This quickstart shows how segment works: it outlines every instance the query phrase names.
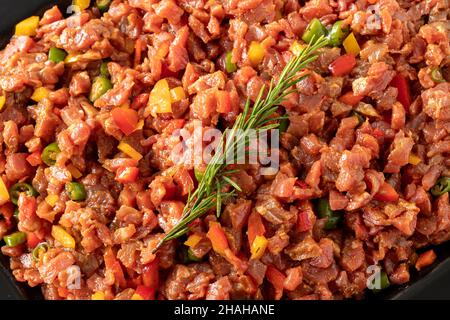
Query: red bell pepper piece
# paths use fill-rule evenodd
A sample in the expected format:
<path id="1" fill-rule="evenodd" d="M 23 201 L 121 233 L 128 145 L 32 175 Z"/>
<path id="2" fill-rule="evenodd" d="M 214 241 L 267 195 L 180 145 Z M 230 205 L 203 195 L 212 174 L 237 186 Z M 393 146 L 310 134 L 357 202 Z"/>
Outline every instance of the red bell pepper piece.
<path id="1" fill-rule="evenodd" d="M 153 261 L 147 264 L 143 267 L 142 278 L 143 283 L 145 287 L 153 289 L 157 289 L 159 285 L 159 259 L 155 258 Z"/>
<path id="2" fill-rule="evenodd" d="M 436 260 L 437 256 L 435 252 L 431 249 L 419 255 L 415 265 L 416 269 L 420 271 L 422 269 L 427 266 L 431 265 Z"/>
<path id="3" fill-rule="evenodd" d="M 122 288 L 126 288 L 127 284 L 122 268 L 119 261 L 116 258 L 112 249 L 111 248 L 107 248 L 104 255 L 104 260 L 106 268 L 106 270 L 111 272 L 114 276 L 116 284 L 117 284 Z"/>
<path id="4" fill-rule="evenodd" d="M 138 38 L 135 43 L 135 48 L 134 65 L 136 66 L 140 64 L 142 55 L 142 50 L 144 46 L 143 41 L 139 38 Z"/>
<path id="5" fill-rule="evenodd" d="M 350 73 L 356 65 L 356 59 L 354 55 L 352 54 L 346 54 L 342 56 L 341 56 L 334 61 L 330 64 L 329 69 L 333 76 L 344 76 Z"/>
<path id="6" fill-rule="evenodd" d="M 29 164 L 34 167 L 39 166 L 41 163 L 42 165 L 41 152 L 40 150 L 39 150 L 30 154 L 26 159 Z"/>
<path id="7" fill-rule="evenodd" d="M 211 222 L 209 228 L 209 229 L 206 235 L 211 242 L 213 247 L 214 251 L 224 256 L 225 250 L 229 248 L 228 239 L 227 241 L 226 235 L 220 224 L 216 222 Z"/>
<path id="8" fill-rule="evenodd" d="M 384 136 L 384 132 L 378 128 L 375 128 L 373 131 L 373 135 L 377 138 L 383 138 Z"/>
<path id="9" fill-rule="evenodd" d="M 145 300 L 155 300 L 155 296 L 156 290 L 153 288 L 152 288 L 145 286 L 144 286 L 141 285 L 136 288 L 135 293 L 137 294 Z"/>
<path id="10" fill-rule="evenodd" d="M 246 270 L 248 266 L 246 262 L 237 257 L 231 250 L 229 247 L 228 241 L 225 232 L 221 227 L 220 223 L 216 222 L 210 222 L 209 229 L 206 235 L 209 240 L 211 241 L 212 245 L 214 251 L 218 253 L 222 256 L 231 264 L 232 264 L 239 273 L 243 274 Z"/>
<path id="11" fill-rule="evenodd" d="M 379 201 L 388 202 L 397 202 L 399 198 L 399 196 L 395 189 L 389 184 L 389 183 L 385 182 L 384 183 L 380 188 L 377 194 L 374 195 L 374 199 Z"/>
<path id="12" fill-rule="evenodd" d="M 116 108 L 111 111 L 112 118 L 115 123 L 124 134 L 128 136 L 129 135 L 133 132 L 134 132 L 137 126 L 139 119 L 137 111 L 133 109 L 120 108 Z"/>
<path id="13" fill-rule="evenodd" d="M 36 234 L 31 232 L 27 232 L 27 244 L 29 248 L 35 248 L 40 242 L 41 244 L 42 239 L 39 238 Z"/>
<path id="14" fill-rule="evenodd" d="M 230 95 L 228 92 L 224 91 L 216 91 L 217 106 L 216 108 L 217 112 L 225 114 L 231 112 L 231 100 Z"/>
<path id="15" fill-rule="evenodd" d="M 360 102 L 364 97 L 363 95 L 355 95 L 351 90 L 340 97 L 339 100 L 341 102 L 351 106 L 354 106 Z"/>
<path id="16" fill-rule="evenodd" d="M 275 289 L 275 300 L 278 300 L 282 298 L 283 292 L 284 284 L 286 277 L 283 273 L 273 266 L 269 265 L 266 272 L 266 276 L 268 280 L 273 286 Z"/>
<path id="17" fill-rule="evenodd" d="M 249 243 L 250 248 L 256 236 L 263 236 L 265 232 L 265 228 L 261 218 L 260 214 L 254 211 L 250 214 L 248 221 L 248 230 L 247 234 Z"/>
<path id="18" fill-rule="evenodd" d="M 409 81 L 407 78 L 399 74 L 397 74 L 393 79 L 390 84 L 392 86 L 398 89 L 398 92 L 397 99 L 403 106 L 408 111 L 411 104 L 411 95 Z"/>
<path id="19" fill-rule="evenodd" d="M 117 170 L 115 180 L 119 182 L 120 183 L 131 183 L 136 181 L 139 173 L 139 169 L 136 167 L 119 167 Z"/>

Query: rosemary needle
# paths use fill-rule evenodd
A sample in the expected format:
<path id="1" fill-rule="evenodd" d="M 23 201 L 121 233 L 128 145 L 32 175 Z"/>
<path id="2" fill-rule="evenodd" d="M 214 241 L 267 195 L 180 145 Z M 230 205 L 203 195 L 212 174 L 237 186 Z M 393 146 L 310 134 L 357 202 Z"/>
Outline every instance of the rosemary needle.
<path id="1" fill-rule="evenodd" d="M 236 195 L 236 190 L 240 192 L 240 187 L 225 174 L 231 174 L 226 169 L 227 165 L 225 159 L 235 150 L 240 150 L 239 147 L 245 146 L 247 142 L 246 138 L 251 130 L 266 131 L 277 128 L 280 123 L 272 121 L 279 119 L 272 117 L 287 95 L 295 91 L 292 87 L 307 76 L 298 77 L 298 72 L 303 69 L 317 58 L 316 51 L 328 44 L 328 40 L 322 36 L 316 40 L 313 39 L 309 45 L 303 49 L 299 55 L 291 59 L 284 68 L 275 85 L 272 79 L 266 96 L 264 98 L 265 86 L 262 87 L 252 109 L 250 109 L 250 100 L 248 100 L 241 114 L 237 117 L 233 127 L 226 129 L 216 149 L 224 151 L 215 153 L 207 166 L 202 179 L 194 192 L 189 194 L 185 208 L 179 221 L 165 236 L 152 252 L 156 252 L 163 243 L 177 238 L 188 232 L 191 223 L 215 207 L 218 216 L 220 216 L 221 206 L 224 200 Z M 230 186 L 234 189 L 229 192 L 221 192 L 226 186 Z M 234 137 L 231 140 L 225 137 Z"/>

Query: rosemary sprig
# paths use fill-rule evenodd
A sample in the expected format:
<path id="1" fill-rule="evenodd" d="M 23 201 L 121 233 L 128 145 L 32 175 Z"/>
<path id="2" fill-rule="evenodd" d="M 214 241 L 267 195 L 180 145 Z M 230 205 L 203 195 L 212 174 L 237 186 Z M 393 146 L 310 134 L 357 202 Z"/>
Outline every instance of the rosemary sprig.
<path id="1" fill-rule="evenodd" d="M 317 58 L 316 51 L 327 45 L 328 40 L 322 36 L 305 47 L 300 54 L 289 61 L 280 75 L 276 85 L 272 79 L 266 96 L 264 98 L 265 86 L 262 87 L 252 109 L 250 107 L 250 100 L 247 101 L 242 113 L 237 118 L 232 128 L 226 128 L 216 150 L 223 150 L 223 152 L 216 152 L 207 166 L 202 179 L 193 193 L 189 194 L 182 216 L 177 224 L 165 236 L 155 249 L 155 253 L 163 243 L 177 238 L 187 233 L 192 222 L 216 206 L 217 216 L 220 216 L 222 202 L 235 195 L 236 191 L 241 191 L 239 186 L 227 176 L 235 171 L 226 170 L 227 165 L 225 160 L 234 154 L 234 150 L 243 150 L 239 148 L 247 145 L 246 138 L 251 130 L 262 132 L 277 128 L 280 123 L 273 121 L 281 119 L 272 117 L 287 95 L 295 91 L 292 87 L 307 76 L 298 77 L 297 73 Z M 222 191 L 226 186 L 231 186 L 234 190 L 224 193 Z"/>

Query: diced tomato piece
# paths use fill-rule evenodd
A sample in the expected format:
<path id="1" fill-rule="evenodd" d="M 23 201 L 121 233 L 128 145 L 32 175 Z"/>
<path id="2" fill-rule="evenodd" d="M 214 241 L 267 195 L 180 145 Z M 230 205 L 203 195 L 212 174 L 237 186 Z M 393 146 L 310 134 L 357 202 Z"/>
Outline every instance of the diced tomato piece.
<path id="1" fill-rule="evenodd" d="M 27 232 L 27 244 L 29 248 L 35 248 L 40 242 L 41 244 L 42 239 L 39 238 L 36 234 L 31 232 Z"/>
<path id="2" fill-rule="evenodd" d="M 273 266 L 269 265 L 266 272 L 266 276 L 268 280 L 273 286 L 275 289 L 275 300 L 278 300 L 282 298 L 283 292 L 284 284 L 286 277 L 283 273 Z"/>
<path id="3" fill-rule="evenodd" d="M 137 287 L 135 293 L 137 294 L 145 300 L 155 300 L 155 296 L 156 290 L 153 288 L 151 288 L 144 286 L 141 285 Z"/>
<path id="4" fill-rule="evenodd" d="M 330 64 L 329 69 L 333 76 L 344 76 L 350 73 L 356 65 L 356 59 L 354 55 L 352 54 L 346 54 L 342 56 L 341 56 L 334 61 Z"/>
<path id="5" fill-rule="evenodd" d="M 312 229 L 313 225 L 311 219 L 310 219 L 307 211 L 300 211 L 298 215 L 297 226 L 298 233 L 299 232 L 304 232 Z"/>
<path id="6" fill-rule="evenodd" d="M 249 244 L 250 248 L 251 247 L 254 240 L 257 236 L 263 236 L 265 232 L 265 228 L 261 218 L 260 214 L 255 211 L 252 211 L 250 215 L 248 221 L 248 229 L 247 233 Z"/>
<path id="7" fill-rule="evenodd" d="M 159 285 L 159 260 L 160 259 L 156 258 L 153 261 L 147 264 L 143 267 L 142 277 L 143 283 L 145 287 L 153 289 L 157 289 Z"/>
<path id="8" fill-rule="evenodd" d="M 397 202 L 399 198 L 399 196 L 395 189 L 388 183 L 384 182 L 377 194 L 374 195 L 374 199 L 385 202 Z"/>
<path id="9" fill-rule="evenodd" d="M 115 179 L 120 183 L 131 183 L 136 181 L 139 173 L 139 169 L 136 167 L 119 167 L 117 170 Z"/>
<path id="10" fill-rule="evenodd" d="M 132 102 L 131 107 L 133 109 L 138 110 L 146 106 L 148 102 L 150 93 L 142 93 L 134 98 Z"/>
<path id="11" fill-rule="evenodd" d="M 398 89 L 398 92 L 397 99 L 403 106 L 408 111 L 411 104 L 411 94 L 409 80 L 405 77 L 399 74 L 397 74 L 393 79 L 390 84 L 392 86 Z"/>
<path id="12" fill-rule="evenodd" d="M 112 118 L 115 123 L 124 134 L 128 136 L 129 135 L 133 132 L 135 131 L 137 124 L 139 120 L 138 114 L 136 110 L 128 108 L 116 108 L 111 111 Z"/>
<path id="13" fill-rule="evenodd" d="M 214 251 L 222 255 L 226 252 L 224 251 L 229 248 L 228 241 L 226 237 L 226 235 L 220 224 L 216 222 L 211 222 L 206 236 L 207 236 L 210 241 L 211 241 Z"/>
<path id="14" fill-rule="evenodd" d="M 351 90 L 340 97 L 339 100 L 341 102 L 351 106 L 354 106 L 360 102 L 364 97 L 363 95 L 355 95 Z"/>
<path id="15" fill-rule="evenodd" d="M 427 266 L 431 265 L 435 261 L 437 257 L 435 252 L 431 249 L 419 255 L 415 265 L 416 269 L 420 271 L 422 269 Z"/>
<path id="16" fill-rule="evenodd" d="M 30 154 L 26 159 L 28 163 L 32 166 L 39 166 L 41 163 L 42 165 L 41 153 L 41 149 Z"/>
<path id="17" fill-rule="evenodd" d="M 216 93 L 217 105 L 217 109 L 216 107 L 217 112 L 226 114 L 227 113 L 231 112 L 232 108 L 231 107 L 231 100 L 230 95 L 228 92 L 224 91 L 217 91 Z"/>

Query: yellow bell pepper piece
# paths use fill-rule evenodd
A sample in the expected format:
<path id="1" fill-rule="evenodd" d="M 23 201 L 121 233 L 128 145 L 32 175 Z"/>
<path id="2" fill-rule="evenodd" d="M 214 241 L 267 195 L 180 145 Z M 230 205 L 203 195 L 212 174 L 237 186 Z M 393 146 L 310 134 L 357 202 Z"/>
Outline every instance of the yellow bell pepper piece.
<path id="1" fill-rule="evenodd" d="M 263 236 L 257 236 L 254 240 L 251 247 L 251 259 L 252 259 L 256 260 L 261 258 L 264 253 L 266 249 L 268 244 L 268 240 Z"/>
<path id="2" fill-rule="evenodd" d="M 295 41 L 291 44 L 290 49 L 290 50 L 294 55 L 299 56 L 305 47 L 306 46 L 301 44 L 297 41 Z"/>
<path id="3" fill-rule="evenodd" d="M 414 166 L 419 164 L 421 161 L 421 160 L 418 156 L 414 154 L 410 154 L 408 162 L 410 162 L 408 163 L 414 165 Z"/>
<path id="4" fill-rule="evenodd" d="M 185 245 L 192 248 L 196 246 L 202 239 L 202 237 L 201 236 L 197 234 L 192 234 L 184 243 Z"/>
<path id="5" fill-rule="evenodd" d="M 123 152 L 129 156 L 133 159 L 137 161 L 141 160 L 143 158 L 142 154 L 141 154 L 128 144 L 124 142 L 120 142 L 118 146 L 118 149 Z"/>
<path id="6" fill-rule="evenodd" d="M 47 88 L 43 87 L 42 87 L 35 89 L 35 90 L 32 96 L 31 95 L 31 99 L 35 101 L 35 102 L 39 102 L 43 100 L 43 99 L 48 97 L 50 92 Z"/>
<path id="7" fill-rule="evenodd" d="M 353 33 L 352 31 L 343 42 L 343 45 L 347 53 L 353 54 L 353 55 L 357 56 L 360 52 L 361 50 L 359 45 Z"/>
<path id="8" fill-rule="evenodd" d="M 90 4 L 90 0 L 73 0 L 73 5 L 78 9 L 81 11 L 86 9 L 89 8 Z"/>
<path id="9" fill-rule="evenodd" d="M 39 25 L 39 20 L 41 19 L 37 16 L 32 16 L 18 23 L 15 28 L 15 35 L 18 36 L 34 36 L 36 35 L 36 31 Z"/>
<path id="10" fill-rule="evenodd" d="M 69 53 L 66 57 L 64 61 L 67 64 L 69 64 L 77 62 L 79 58 L 80 54 L 76 53 Z"/>
<path id="11" fill-rule="evenodd" d="M 131 298 L 131 300 L 144 300 L 144 298 L 140 295 L 136 293 L 135 292 Z"/>
<path id="12" fill-rule="evenodd" d="M 57 195 L 48 195 L 45 199 L 45 200 L 47 203 L 48 204 L 52 207 L 54 207 L 59 199 L 59 196 Z"/>
<path id="13" fill-rule="evenodd" d="M 0 178 L 0 204 L 2 204 L 6 203 L 10 199 L 8 190 L 1 176 Z"/>
<path id="14" fill-rule="evenodd" d="M 144 126 L 145 123 L 143 119 L 139 120 L 136 126 L 136 127 L 135 131 L 140 130 L 142 130 Z"/>
<path id="15" fill-rule="evenodd" d="M 95 292 L 91 297 L 91 300 L 105 300 L 105 296 L 104 292 L 100 291 Z"/>
<path id="16" fill-rule="evenodd" d="M 186 98 L 185 92 L 183 88 L 183 87 L 180 86 L 170 90 L 171 98 L 172 103 L 175 103 L 180 101 Z"/>
<path id="17" fill-rule="evenodd" d="M 55 240 L 59 242 L 62 246 L 66 248 L 75 249 L 76 243 L 75 244 L 75 239 L 63 228 L 61 226 L 53 225 L 52 228 L 51 234 Z"/>
<path id="18" fill-rule="evenodd" d="M 150 94 L 148 105 L 151 111 L 151 116 L 156 117 L 158 113 L 168 113 L 172 112 L 172 105 L 171 107 L 172 100 L 169 85 L 166 79 L 162 79 L 157 82 L 152 90 Z"/>
<path id="19" fill-rule="evenodd" d="M 250 45 L 248 53 L 248 56 L 251 63 L 254 67 L 258 66 L 262 61 L 265 55 L 265 51 L 263 47 L 259 42 L 253 41 Z"/>
<path id="20" fill-rule="evenodd" d="M 1 97 L 0 95 L 0 111 L 2 110 L 6 103 L 6 96 L 2 95 Z"/>
<path id="21" fill-rule="evenodd" d="M 80 178 L 82 175 L 82 174 L 74 165 L 70 164 L 67 167 L 67 168 L 71 174 L 73 178 L 74 177 L 76 179 Z"/>
<path id="22" fill-rule="evenodd" d="M 119 108 L 128 109 L 130 108 L 130 102 L 128 101 L 123 104 L 119 106 L 121 107 Z"/>

